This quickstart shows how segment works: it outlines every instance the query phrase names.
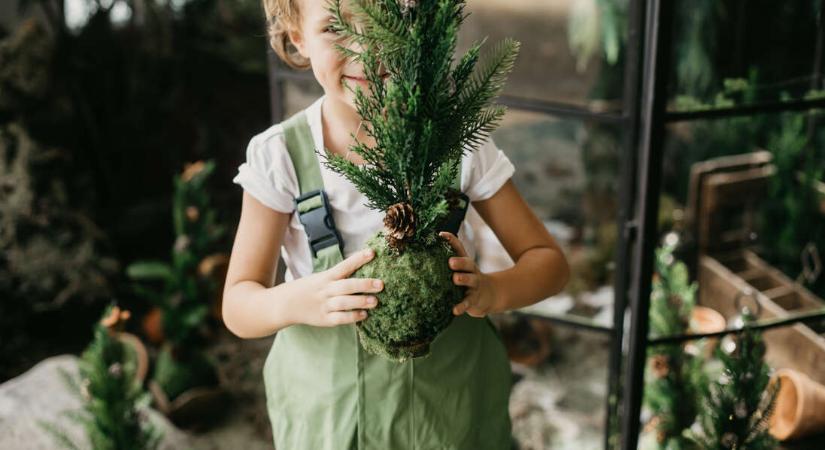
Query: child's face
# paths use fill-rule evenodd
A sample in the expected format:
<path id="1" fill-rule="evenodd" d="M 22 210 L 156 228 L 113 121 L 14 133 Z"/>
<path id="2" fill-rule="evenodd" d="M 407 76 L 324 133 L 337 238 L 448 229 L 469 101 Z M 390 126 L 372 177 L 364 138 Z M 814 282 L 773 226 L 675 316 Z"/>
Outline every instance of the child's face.
<path id="1" fill-rule="evenodd" d="M 346 104 L 355 109 L 354 94 L 343 83 L 347 83 L 353 91 L 359 86 L 365 94 L 369 94 L 368 86 L 362 64 L 358 63 L 348 62 L 333 44 L 339 41 L 340 37 L 329 28 L 331 16 L 327 9 L 327 5 L 330 0 L 301 0 L 300 10 L 301 14 L 301 29 L 289 32 L 289 37 L 300 53 L 310 60 L 312 69 L 315 77 L 324 89 L 326 95 Z M 342 0 L 342 8 L 345 18 L 352 20 L 347 7 L 350 0 Z M 351 44 L 350 49 L 357 51 L 362 50 L 355 44 Z"/>

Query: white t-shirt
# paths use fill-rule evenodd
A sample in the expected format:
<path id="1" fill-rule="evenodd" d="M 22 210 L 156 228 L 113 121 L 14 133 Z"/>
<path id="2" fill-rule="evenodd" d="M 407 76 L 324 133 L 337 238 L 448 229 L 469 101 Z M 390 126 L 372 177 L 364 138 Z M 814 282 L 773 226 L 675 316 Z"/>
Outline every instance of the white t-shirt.
<path id="1" fill-rule="evenodd" d="M 233 181 L 266 206 L 280 212 L 291 213 L 294 209 L 294 200 L 300 193 L 298 181 L 285 142 L 282 124 L 276 124 L 251 138 L 246 151 L 246 161 L 239 166 L 238 173 Z M 344 243 L 343 252 L 344 259 L 363 248 L 368 238 L 383 227 L 384 212 L 365 207 L 367 199 L 348 179 L 329 169 L 322 162 L 324 157 L 321 157 L 320 171 L 326 192 L 333 210 L 333 219 Z M 514 166 L 504 153 L 496 147 L 490 137 L 477 151 L 467 151 L 462 159 L 461 190 L 473 201 L 485 200 L 493 196 L 514 172 Z M 297 214 L 292 215 L 283 240 L 281 254 L 286 264 L 285 282 L 311 274 L 313 269 L 310 250 L 306 234 Z M 324 149 L 321 114 L 323 95 L 306 108 L 307 119 L 316 149 Z M 470 204 L 465 221 L 460 228 L 458 236 L 470 256 L 476 258 L 473 223 L 483 223 L 478 214 Z"/>

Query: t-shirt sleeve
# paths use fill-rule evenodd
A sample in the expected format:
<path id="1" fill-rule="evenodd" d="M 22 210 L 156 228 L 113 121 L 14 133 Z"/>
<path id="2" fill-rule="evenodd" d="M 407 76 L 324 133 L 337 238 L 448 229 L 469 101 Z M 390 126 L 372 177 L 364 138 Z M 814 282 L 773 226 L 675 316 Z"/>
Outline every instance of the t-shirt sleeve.
<path id="1" fill-rule="evenodd" d="M 293 187 L 295 176 L 282 134 L 271 134 L 269 135 L 256 135 L 250 141 L 246 150 L 246 160 L 238 168 L 238 173 L 232 181 L 237 184 L 267 207 L 280 212 L 291 213 L 294 208 L 294 187 Z"/>
<path id="2" fill-rule="evenodd" d="M 469 197 L 470 201 L 481 201 L 492 197 L 515 172 L 515 167 L 503 151 L 498 148 L 490 136 L 476 151 L 465 153 L 462 163 L 462 191 Z"/>

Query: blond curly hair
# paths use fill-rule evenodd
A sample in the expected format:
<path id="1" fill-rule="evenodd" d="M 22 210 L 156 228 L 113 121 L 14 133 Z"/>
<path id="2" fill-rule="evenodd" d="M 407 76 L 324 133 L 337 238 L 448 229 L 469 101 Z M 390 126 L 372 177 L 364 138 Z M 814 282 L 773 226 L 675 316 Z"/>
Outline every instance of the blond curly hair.
<path id="1" fill-rule="evenodd" d="M 310 61 L 301 55 L 289 39 L 288 34 L 289 30 L 299 30 L 301 25 L 301 18 L 299 6 L 301 0 L 262 0 L 266 21 L 267 33 L 270 45 L 281 60 L 294 69 L 304 70 L 310 68 Z"/>

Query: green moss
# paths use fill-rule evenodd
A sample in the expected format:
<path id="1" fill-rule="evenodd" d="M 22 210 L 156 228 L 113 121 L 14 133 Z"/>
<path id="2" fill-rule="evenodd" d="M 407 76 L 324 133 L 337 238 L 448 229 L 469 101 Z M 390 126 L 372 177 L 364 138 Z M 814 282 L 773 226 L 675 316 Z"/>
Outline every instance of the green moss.
<path id="1" fill-rule="evenodd" d="M 453 318 L 452 308 L 464 298 L 466 287 L 454 285 L 448 259 L 456 254 L 447 242 L 439 237 L 432 245 L 413 243 L 400 254 L 387 247 L 383 232 L 379 231 L 367 241 L 367 246 L 375 250 L 375 257 L 353 274 L 353 278 L 377 278 L 384 281 L 384 289 L 377 295 L 378 305 L 370 311 L 367 318 L 356 323 L 361 344 L 368 352 L 401 362 L 409 358 L 422 357 L 430 353 L 430 344 L 438 334 L 450 324 Z"/>

